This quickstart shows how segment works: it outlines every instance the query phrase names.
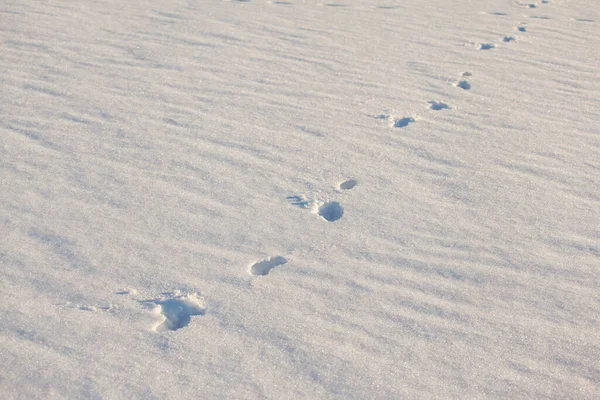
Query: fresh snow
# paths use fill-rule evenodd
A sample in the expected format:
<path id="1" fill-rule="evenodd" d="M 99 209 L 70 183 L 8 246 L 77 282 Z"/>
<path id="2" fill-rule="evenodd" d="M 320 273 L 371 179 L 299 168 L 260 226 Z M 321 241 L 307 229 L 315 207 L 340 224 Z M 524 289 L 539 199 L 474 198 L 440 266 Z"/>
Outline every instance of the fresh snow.
<path id="1" fill-rule="evenodd" d="M 341 0 L 61 1 L 7 0 L 0 7 L 0 399 L 423 399 L 600 398 L 600 3 L 596 0 Z"/>

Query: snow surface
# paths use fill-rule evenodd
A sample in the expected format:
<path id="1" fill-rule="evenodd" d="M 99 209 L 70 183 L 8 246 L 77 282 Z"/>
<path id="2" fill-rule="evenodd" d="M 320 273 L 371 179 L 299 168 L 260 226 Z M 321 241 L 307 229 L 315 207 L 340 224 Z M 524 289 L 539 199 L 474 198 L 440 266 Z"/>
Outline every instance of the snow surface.
<path id="1" fill-rule="evenodd" d="M 6 0 L 0 4 L 0 272 L 0 399 L 95 399 L 237 399 L 548 398 L 599 399 L 600 390 L 600 3 L 596 0 L 455 0 L 123 1 Z"/>

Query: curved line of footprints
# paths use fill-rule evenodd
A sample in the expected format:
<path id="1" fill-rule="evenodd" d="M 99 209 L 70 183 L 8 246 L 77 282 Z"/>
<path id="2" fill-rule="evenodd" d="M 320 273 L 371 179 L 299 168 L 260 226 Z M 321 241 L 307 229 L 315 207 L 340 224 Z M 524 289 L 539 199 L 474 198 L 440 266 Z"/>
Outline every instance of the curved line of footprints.
<path id="1" fill-rule="evenodd" d="M 205 314 L 206 310 L 203 304 L 203 299 L 196 293 L 183 293 L 179 291 L 164 293 L 156 299 L 138 301 L 151 309 L 152 313 L 157 316 L 157 320 L 152 330 L 159 332 L 174 331 L 185 327 L 189 325 L 193 316 L 200 316 Z M 292 205 L 304 209 L 309 209 L 323 220 L 329 222 L 339 221 L 344 215 L 344 209 L 338 201 L 319 202 L 315 199 L 310 199 L 302 194 L 288 196 L 287 200 Z M 282 256 L 272 256 L 260 261 L 253 262 L 248 267 L 248 274 L 253 277 L 262 277 L 268 275 L 273 269 L 288 263 L 288 259 Z M 418 116 L 409 116 L 397 117 L 389 113 L 385 112 L 371 117 L 387 121 L 392 128 L 404 128 L 417 121 Z M 471 90 L 472 86 L 468 79 L 472 76 L 472 72 L 463 72 L 459 80 L 452 85 L 463 90 Z M 452 108 L 448 104 L 435 100 L 428 101 L 429 109 L 436 111 L 448 110 Z M 337 185 L 340 191 L 350 191 L 358 185 L 358 179 L 349 179 Z M 85 305 L 77 305 L 80 310 L 94 311 L 98 310 L 111 311 L 114 306 L 104 307 L 97 307 Z M 478 43 L 479 50 L 488 51 L 497 47 L 496 43 Z M 535 10 L 539 6 L 534 3 L 522 3 L 514 1 L 516 5 Z M 505 44 L 518 40 L 514 35 L 505 35 L 501 39 Z M 522 22 L 514 28 L 519 32 L 523 33 L 527 32 L 526 23 Z M 120 295 L 132 295 L 136 294 L 135 290 L 122 290 L 114 293 Z M 550 0 L 542 0 L 541 4 L 549 4 Z M 506 16 L 506 13 L 494 13 L 495 15 Z M 275 2 L 283 4 L 285 2 Z"/>
<path id="2" fill-rule="evenodd" d="M 403 128 L 408 126 L 418 120 L 418 116 L 407 116 L 399 117 L 384 111 L 382 114 L 374 116 L 374 118 L 388 121 L 390 126 L 396 128 Z M 472 86 L 467 78 L 473 75 L 469 71 L 463 72 L 461 78 L 455 83 L 452 84 L 458 88 L 465 90 L 471 90 Z M 431 110 L 438 111 L 451 109 L 450 105 L 434 100 L 428 101 Z M 495 49 L 498 45 L 495 43 L 478 43 L 477 45 L 479 49 L 485 51 Z M 529 9 L 536 9 L 540 6 L 535 3 L 522 3 L 514 0 L 514 4 Z M 505 43 L 515 42 L 518 38 L 514 35 L 505 35 L 500 39 Z M 523 33 L 527 32 L 526 22 L 521 22 L 514 28 L 519 32 Z M 541 4 L 549 4 L 551 0 L 542 0 Z M 507 13 L 491 13 L 500 16 L 506 16 Z"/>

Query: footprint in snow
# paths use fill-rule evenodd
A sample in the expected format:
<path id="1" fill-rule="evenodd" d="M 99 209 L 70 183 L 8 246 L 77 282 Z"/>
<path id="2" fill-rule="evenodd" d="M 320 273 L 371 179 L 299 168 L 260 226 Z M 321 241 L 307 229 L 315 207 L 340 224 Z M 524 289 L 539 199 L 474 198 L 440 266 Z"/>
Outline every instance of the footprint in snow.
<path id="1" fill-rule="evenodd" d="M 509 42 L 516 41 L 516 37 L 512 36 L 504 36 L 503 39 L 504 42 Z"/>
<path id="2" fill-rule="evenodd" d="M 414 117 L 408 117 L 398 118 L 394 115 L 386 111 L 381 114 L 377 115 L 369 115 L 373 118 L 381 120 L 385 120 L 389 123 L 390 127 L 401 128 L 405 127 L 412 123 L 416 121 Z"/>
<path id="3" fill-rule="evenodd" d="M 398 119 L 394 119 L 393 126 L 393 127 L 398 128 L 402 128 L 407 126 L 410 124 L 415 122 L 416 121 L 414 118 L 410 117 L 403 117 L 405 118 Z"/>
<path id="4" fill-rule="evenodd" d="M 309 208 L 310 204 L 310 202 L 306 197 L 305 195 L 290 195 L 292 196 L 287 196 L 286 199 L 293 205 L 302 208 Z"/>
<path id="5" fill-rule="evenodd" d="M 491 43 L 484 43 L 480 44 L 480 50 L 488 50 L 493 49 L 497 46 L 495 44 Z"/>
<path id="6" fill-rule="evenodd" d="M 343 182 L 338 185 L 340 190 L 350 190 L 357 186 L 358 185 L 358 181 L 355 179 L 350 179 Z"/>
<path id="7" fill-rule="evenodd" d="M 169 295 L 165 298 L 143 301 L 143 303 L 150 304 L 155 304 L 154 313 L 161 316 L 162 320 L 156 324 L 153 330 L 161 332 L 178 330 L 187 326 L 190 324 L 192 316 L 199 316 L 205 314 L 205 309 L 202 303 L 202 299 L 195 293 L 180 295 L 176 292 Z"/>
<path id="8" fill-rule="evenodd" d="M 318 212 L 319 216 L 320 216 L 324 219 L 329 222 L 334 222 L 342 218 L 344 211 L 342 207 L 339 202 L 334 201 L 332 202 L 326 203 L 319 207 Z"/>
<path id="9" fill-rule="evenodd" d="M 470 90 L 471 88 L 471 84 L 465 79 L 463 79 L 461 80 L 455 84 L 455 86 L 464 90 Z M 461 74 L 462 77 L 465 78 L 472 76 L 472 73 L 467 71 Z"/>
<path id="10" fill-rule="evenodd" d="M 430 105 L 430 109 L 437 111 L 446 109 L 450 109 L 450 107 L 446 104 L 441 102 L 433 101 L 433 100 L 428 102 L 431 106 Z"/>
<path id="11" fill-rule="evenodd" d="M 310 199 L 303 195 L 292 195 L 285 198 L 293 205 L 301 208 L 308 209 L 314 214 L 319 216 L 326 221 L 331 222 L 335 222 L 342 218 L 344 210 L 341 204 L 336 201 L 329 201 L 325 202 L 317 200 L 316 198 Z M 347 179 L 337 185 L 337 189 L 336 192 L 343 191 L 347 191 L 351 190 L 358 185 L 358 180 L 354 179 Z"/>
<path id="12" fill-rule="evenodd" d="M 133 289 L 123 288 L 124 289 L 120 289 L 115 292 L 114 293 L 114 294 L 121 295 L 133 295 L 137 294 L 137 290 Z"/>
<path id="13" fill-rule="evenodd" d="M 249 268 L 249 274 L 253 276 L 264 276 L 268 275 L 270 271 L 274 268 L 287 263 L 288 261 L 287 259 L 281 256 L 274 256 L 250 265 Z"/>

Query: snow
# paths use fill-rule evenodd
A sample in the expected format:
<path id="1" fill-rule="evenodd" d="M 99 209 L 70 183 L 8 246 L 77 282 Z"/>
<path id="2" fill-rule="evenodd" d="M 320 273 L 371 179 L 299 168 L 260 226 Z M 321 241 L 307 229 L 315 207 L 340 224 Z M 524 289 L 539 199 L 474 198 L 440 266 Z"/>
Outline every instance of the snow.
<path id="1" fill-rule="evenodd" d="M 600 398 L 600 6 L 593 0 L 516 1 L 500 0 L 165 1 L 7 1 L 0 6 L 0 272 L 0 398 L 179 399 L 228 398 L 316 399 L 463 398 Z"/>

